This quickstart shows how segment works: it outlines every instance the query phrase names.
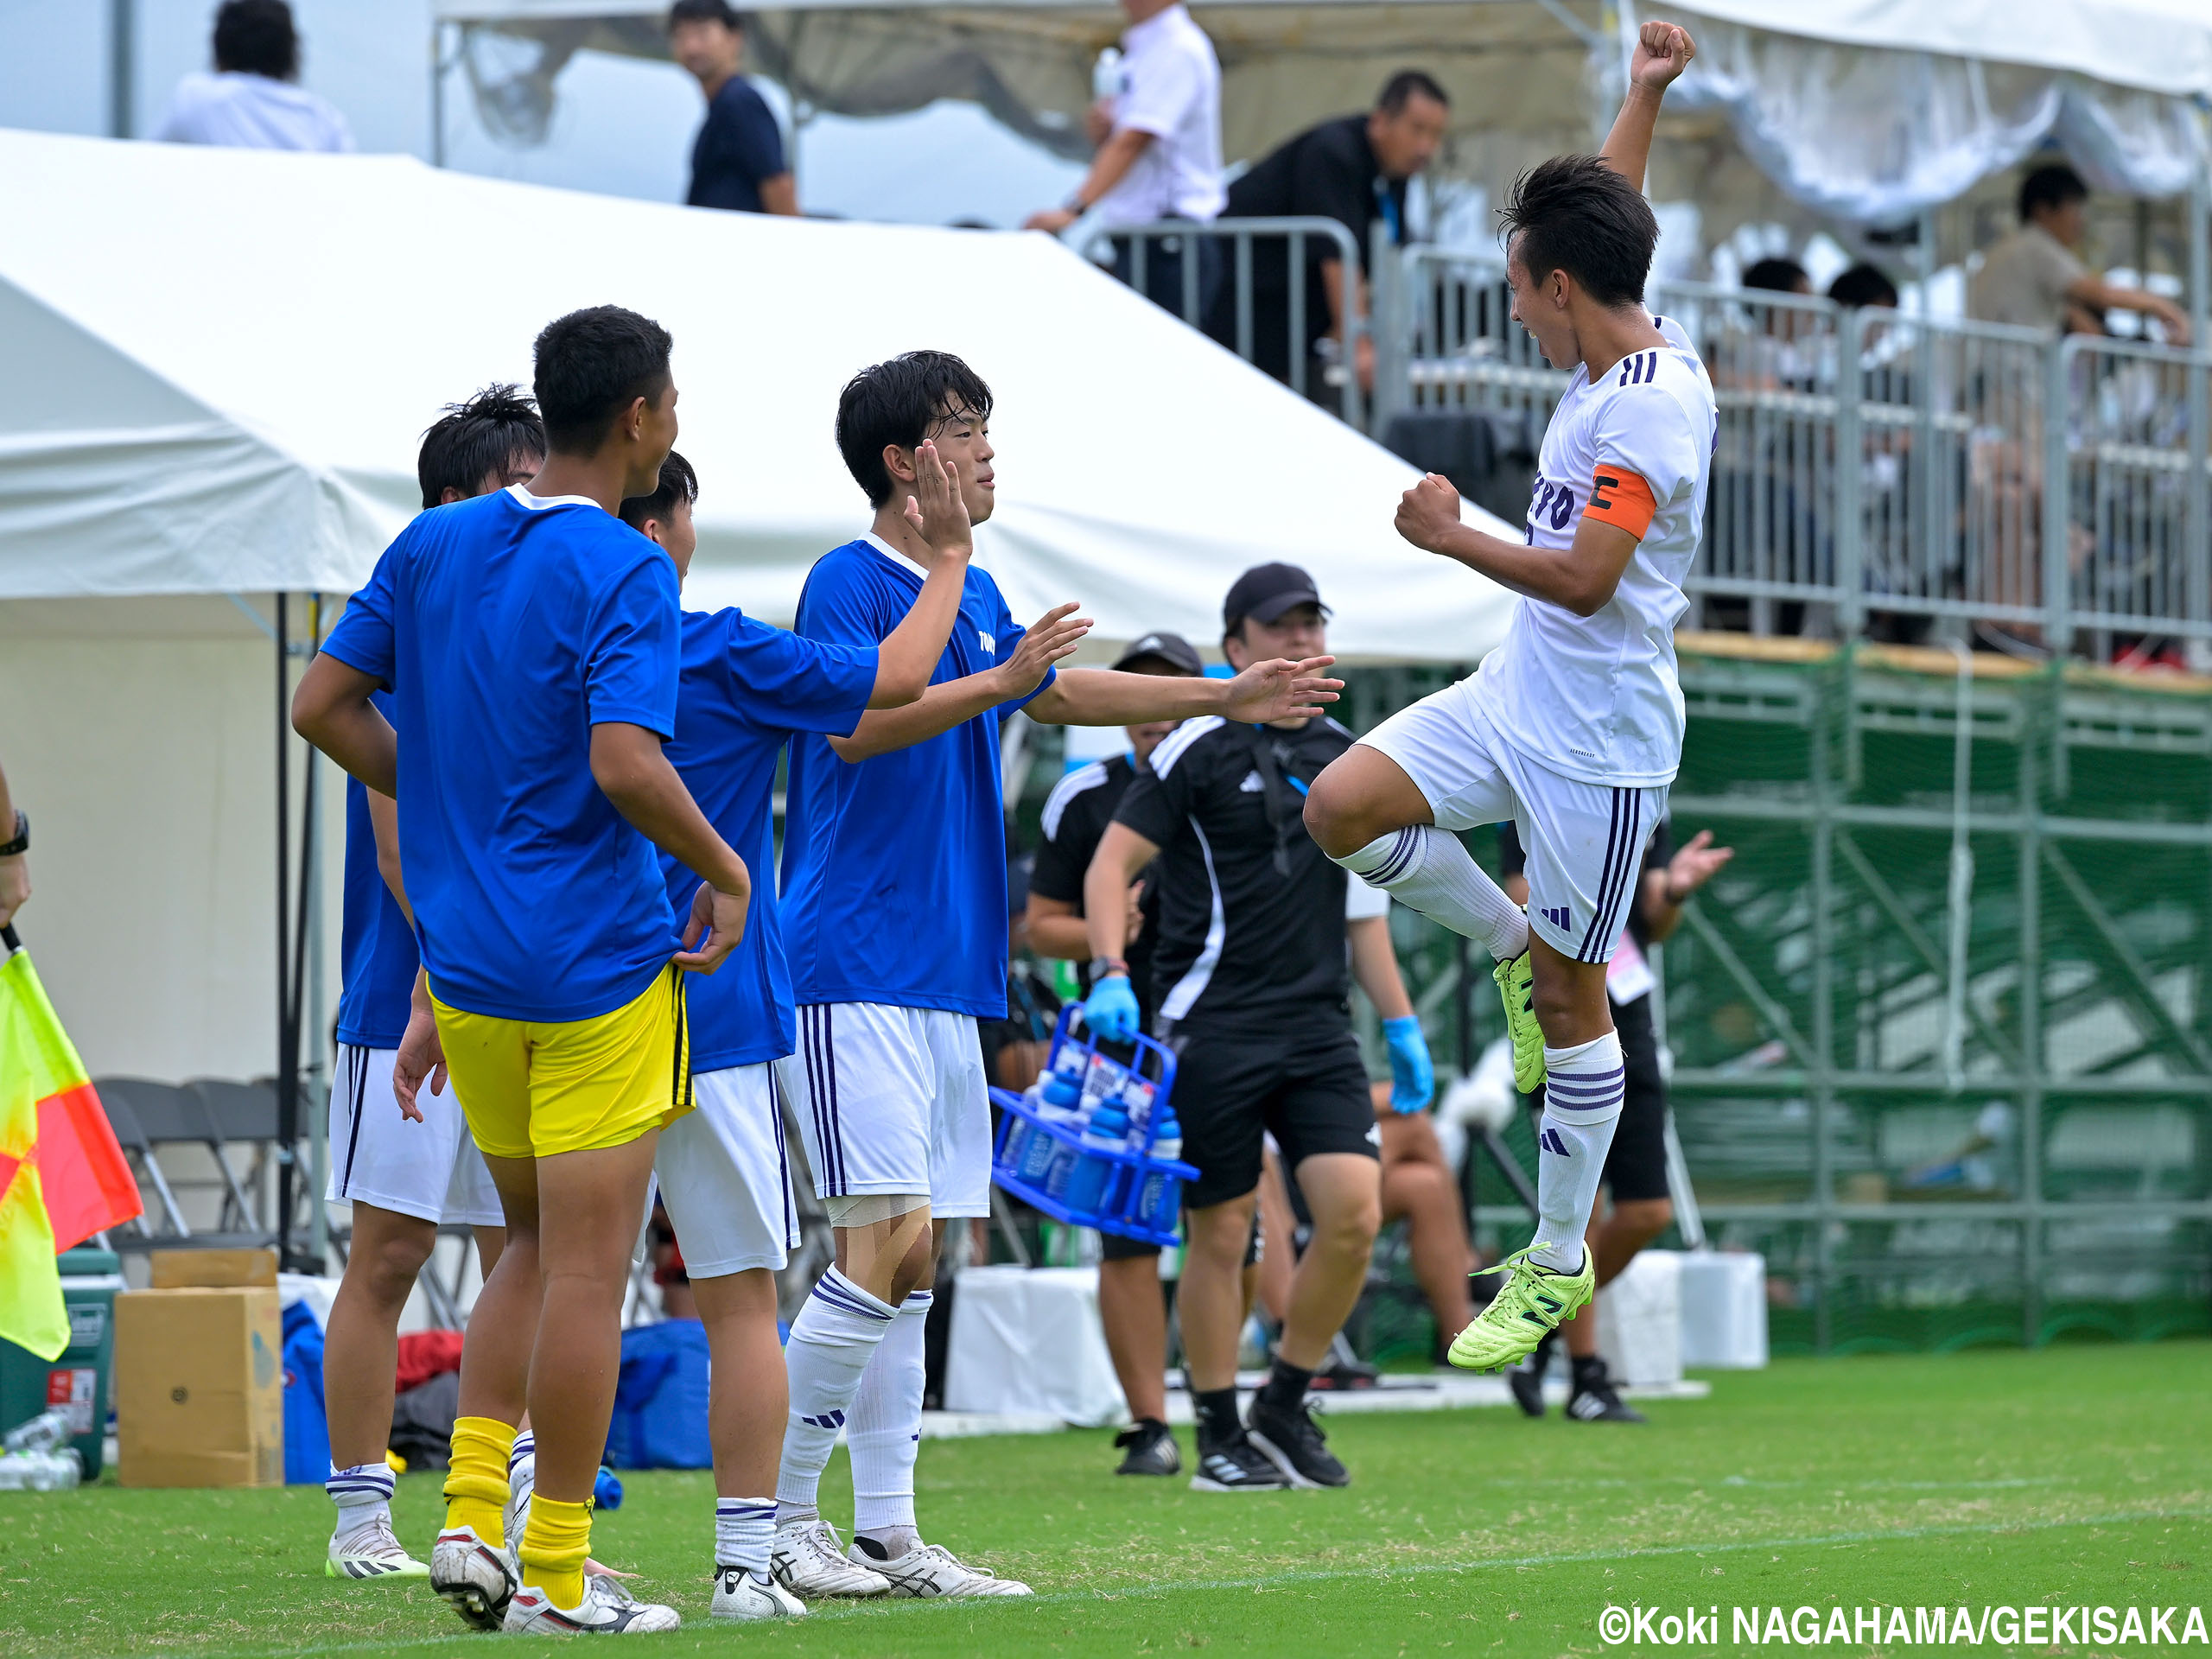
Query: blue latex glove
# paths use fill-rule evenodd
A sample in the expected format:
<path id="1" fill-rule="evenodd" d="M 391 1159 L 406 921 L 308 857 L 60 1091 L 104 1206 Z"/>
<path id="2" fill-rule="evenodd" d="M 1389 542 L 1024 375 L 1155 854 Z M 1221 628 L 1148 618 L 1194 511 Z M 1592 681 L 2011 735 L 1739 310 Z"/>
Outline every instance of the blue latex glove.
<path id="1" fill-rule="evenodd" d="M 1434 1075 L 1430 1054 L 1417 1016 L 1410 1015 L 1383 1021 L 1382 1028 L 1389 1046 L 1393 1077 L 1391 1107 L 1400 1115 L 1411 1115 L 1426 1110 L 1434 1093 Z"/>
<path id="2" fill-rule="evenodd" d="M 1084 1021 L 1094 1037 L 1119 1043 L 1131 1042 L 1136 1035 L 1141 1014 L 1128 978 L 1116 974 L 1096 982 L 1084 1005 Z"/>

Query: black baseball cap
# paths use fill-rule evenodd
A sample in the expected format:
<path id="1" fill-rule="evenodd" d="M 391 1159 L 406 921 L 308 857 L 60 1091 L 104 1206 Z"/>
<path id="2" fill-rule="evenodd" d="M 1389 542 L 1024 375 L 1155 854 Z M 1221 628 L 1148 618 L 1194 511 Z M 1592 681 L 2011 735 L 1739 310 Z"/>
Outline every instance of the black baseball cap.
<path id="1" fill-rule="evenodd" d="M 1234 632 L 1245 618 L 1269 624 L 1294 607 L 1308 603 L 1319 606 L 1325 620 L 1331 613 L 1328 607 L 1322 605 L 1313 579 L 1304 569 L 1285 563 L 1268 563 L 1246 570 L 1232 585 L 1224 602 L 1224 634 Z"/>
<path id="2" fill-rule="evenodd" d="M 1127 670 L 1132 664 L 1154 658 L 1169 664 L 1179 673 L 1192 677 L 1203 677 L 1205 668 L 1198 652 L 1183 637 L 1172 632 L 1154 631 L 1140 637 L 1128 646 L 1112 665 L 1115 670 Z"/>

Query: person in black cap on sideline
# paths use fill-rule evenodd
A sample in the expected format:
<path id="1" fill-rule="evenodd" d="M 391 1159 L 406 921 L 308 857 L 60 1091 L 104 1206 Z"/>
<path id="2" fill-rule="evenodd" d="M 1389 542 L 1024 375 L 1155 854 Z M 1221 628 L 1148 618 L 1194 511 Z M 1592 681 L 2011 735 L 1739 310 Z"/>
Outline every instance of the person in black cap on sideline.
<path id="1" fill-rule="evenodd" d="M 1355 742 L 1346 728 L 1324 717 L 1250 726 L 1208 716 L 1186 721 L 1151 753 L 1149 771 L 1131 782 L 1102 838 L 1084 883 L 1084 915 L 1093 959 L 1085 1019 L 1104 1037 L 1133 1035 L 1142 1014 L 1127 955 L 1130 882 L 1158 858 L 1160 906 L 1152 958 L 1156 1033 L 1179 1056 L 1173 1097 L 1182 1128 L 1182 1158 L 1203 1173 L 1185 1189 L 1187 1243 L 1178 1302 L 1198 1431 L 1197 1491 L 1229 1491 L 1347 1484 L 1349 1477 L 1311 1418 L 1306 1390 L 1360 1293 L 1380 1216 L 1379 1138 L 1348 1002 L 1347 963 L 1385 1021 L 1401 1110 L 1424 1109 L 1433 1087 L 1427 1053 L 1391 951 L 1384 895 L 1344 876 L 1304 832 L 1301 801 L 1313 779 Z M 1265 1138 L 1271 1132 L 1314 1220 L 1310 1243 L 1296 1270 L 1276 1360 L 1245 1421 L 1237 1415 L 1234 1372 L 1244 1301 L 1242 1281 Z M 1230 664 L 1321 652 L 1327 614 L 1309 575 L 1292 564 L 1267 563 L 1241 575 L 1224 602 L 1223 652 Z"/>
<path id="2" fill-rule="evenodd" d="M 1125 728 L 1129 752 L 1073 768 L 1057 783 L 1044 808 L 1040 844 L 1030 880 L 1027 921 L 1030 946 L 1038 955 L 1086 963 L 1091 953 L 1084 918 L 1083 887 L 1093 855 L 1131 782 L 1148 771 L 1148 756 L 1179 722 L 1160 721 Z M 1104 1233 L 1099 1280 L 1099 1311 L 1108 1344 L 1133 1421 L 1115 1442 L 1125 1452 L 1116 1473 L 1167 1476 L 1179 1471 L 1179 1456 L 1166 1422 L 1166 1306 L 1160 1279 L 1158 1246 Z M 1153 1009 L 1151 966 L 1160 902 L 1157 870 L 1148 870 L 1132 886 L 1125 956 L 1143 1027 L 1148 1029 Z M 1158 630 L 1139 637 L 1112 665 L 1118 671 L 1170 676 L 1202 677 L 1205 668 L 1198 650 L 1179 634 Z M 1077 968 L 1084 991 L 1090 988 L 1088 967 Z"/>

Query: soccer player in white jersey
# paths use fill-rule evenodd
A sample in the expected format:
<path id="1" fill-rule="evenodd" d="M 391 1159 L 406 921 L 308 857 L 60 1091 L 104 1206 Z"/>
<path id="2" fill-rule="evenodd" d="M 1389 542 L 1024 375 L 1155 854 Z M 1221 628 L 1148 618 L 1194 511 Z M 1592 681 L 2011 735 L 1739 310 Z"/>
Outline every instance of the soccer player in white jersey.
<path id="1" fill-rule="evenodd" d="M 1684 718 L 1672 640 L 1704 518 L 1717 414 L 1709 379 L 1684 334 L 1642 304 L 1658 226 L 1640 190 L 1661 98 L 1695 52 L 1685 29 L 1654 20 L 1641 27 L 1625 100 L 1600 156 L 1555 157 L 1521 178 L 1504 212 L 1513 313 L 1554 366 L 1573 372 L 1543 442 L 1524 545 L 1465 527 L 1452 486 L 1432 474 L 1404 495 L 1395 522 L 1414 544 L 1461 563 L 1522 594 L 1505 640 L 1469 678 L 1397 714 L 1336 761 L 1311 789 L 1306 820 L 1327 854 L 1393 897 L 1492 950 L 1514 1033 L 1516 1077 L 1525 1091 L 1544 1084 L 1535 1241 L 1501 1265 L 1508 1283 L 1452 1345 L 1453 1363 L 1484 1371 L 1513 1363 L 1591 1297 L 1595 1274 L 1583 1241 L 1624 1095 L 1624 1058 L 1607 1002 L 1605 972 L 1631 901 L 1643 842 L 1662 817 L 1680 760 Z M 1478 868 L 1453 831 L 1511 819 L 1527 848 L 1530 899 L 1525 914 Z"/>

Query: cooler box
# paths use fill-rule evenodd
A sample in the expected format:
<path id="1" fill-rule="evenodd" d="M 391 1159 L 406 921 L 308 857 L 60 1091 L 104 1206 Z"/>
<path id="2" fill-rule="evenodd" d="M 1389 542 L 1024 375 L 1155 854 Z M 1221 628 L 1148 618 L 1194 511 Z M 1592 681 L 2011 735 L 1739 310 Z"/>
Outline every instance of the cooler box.
<path id="1" fill-rule="evenodd" d="M 1084 1427 L 1122 1421 L 1128 1409 L 1107 1351 L 1097 1309 L 1097 1273 L 1096 1268 L 1025 1268 L 1000 1264 L 967 1268 L 958 1273 L 953 1300 L 944 1402 L 947 1411 L 1046 1415 Z"/>
<path id="2" fill-rule="evenodd" d="M 1676 1252 L 1647 1249 L 1639 1253 L 1598 1297 L 1598 1348 L 1614 1382 L 1636 1386 L 1666 1386 L 1680 1382 L 1682 1375 L 1681 1289 L 1681 1255 Z"/>
<path id="3" fill-rule="evenodd" d="M 1766 1268 L 1763 1255 L 1749 1252 L 1702 1251 L 1684 1254 L 1681 1259 L 1681 1348 L 1683 1365 L 1692 1369 L 1760 1369 L 1768 1363 Z"/>
<path id="4" fill-rule="evenodd" d="M 57 1259 L 70 1328 L 69 1346 L 50 1363 L 15 1344 L 0 1340 L 0 1433 L 12 1428 L 55 1405 L 71 1412 L 73 1440 L 89 1483 L 100 1475 L 113 1362 L 113 1313 L 116 1294 L 125 1288 L 116 1253 L 86 1246 L 62 1253 Z"/>

